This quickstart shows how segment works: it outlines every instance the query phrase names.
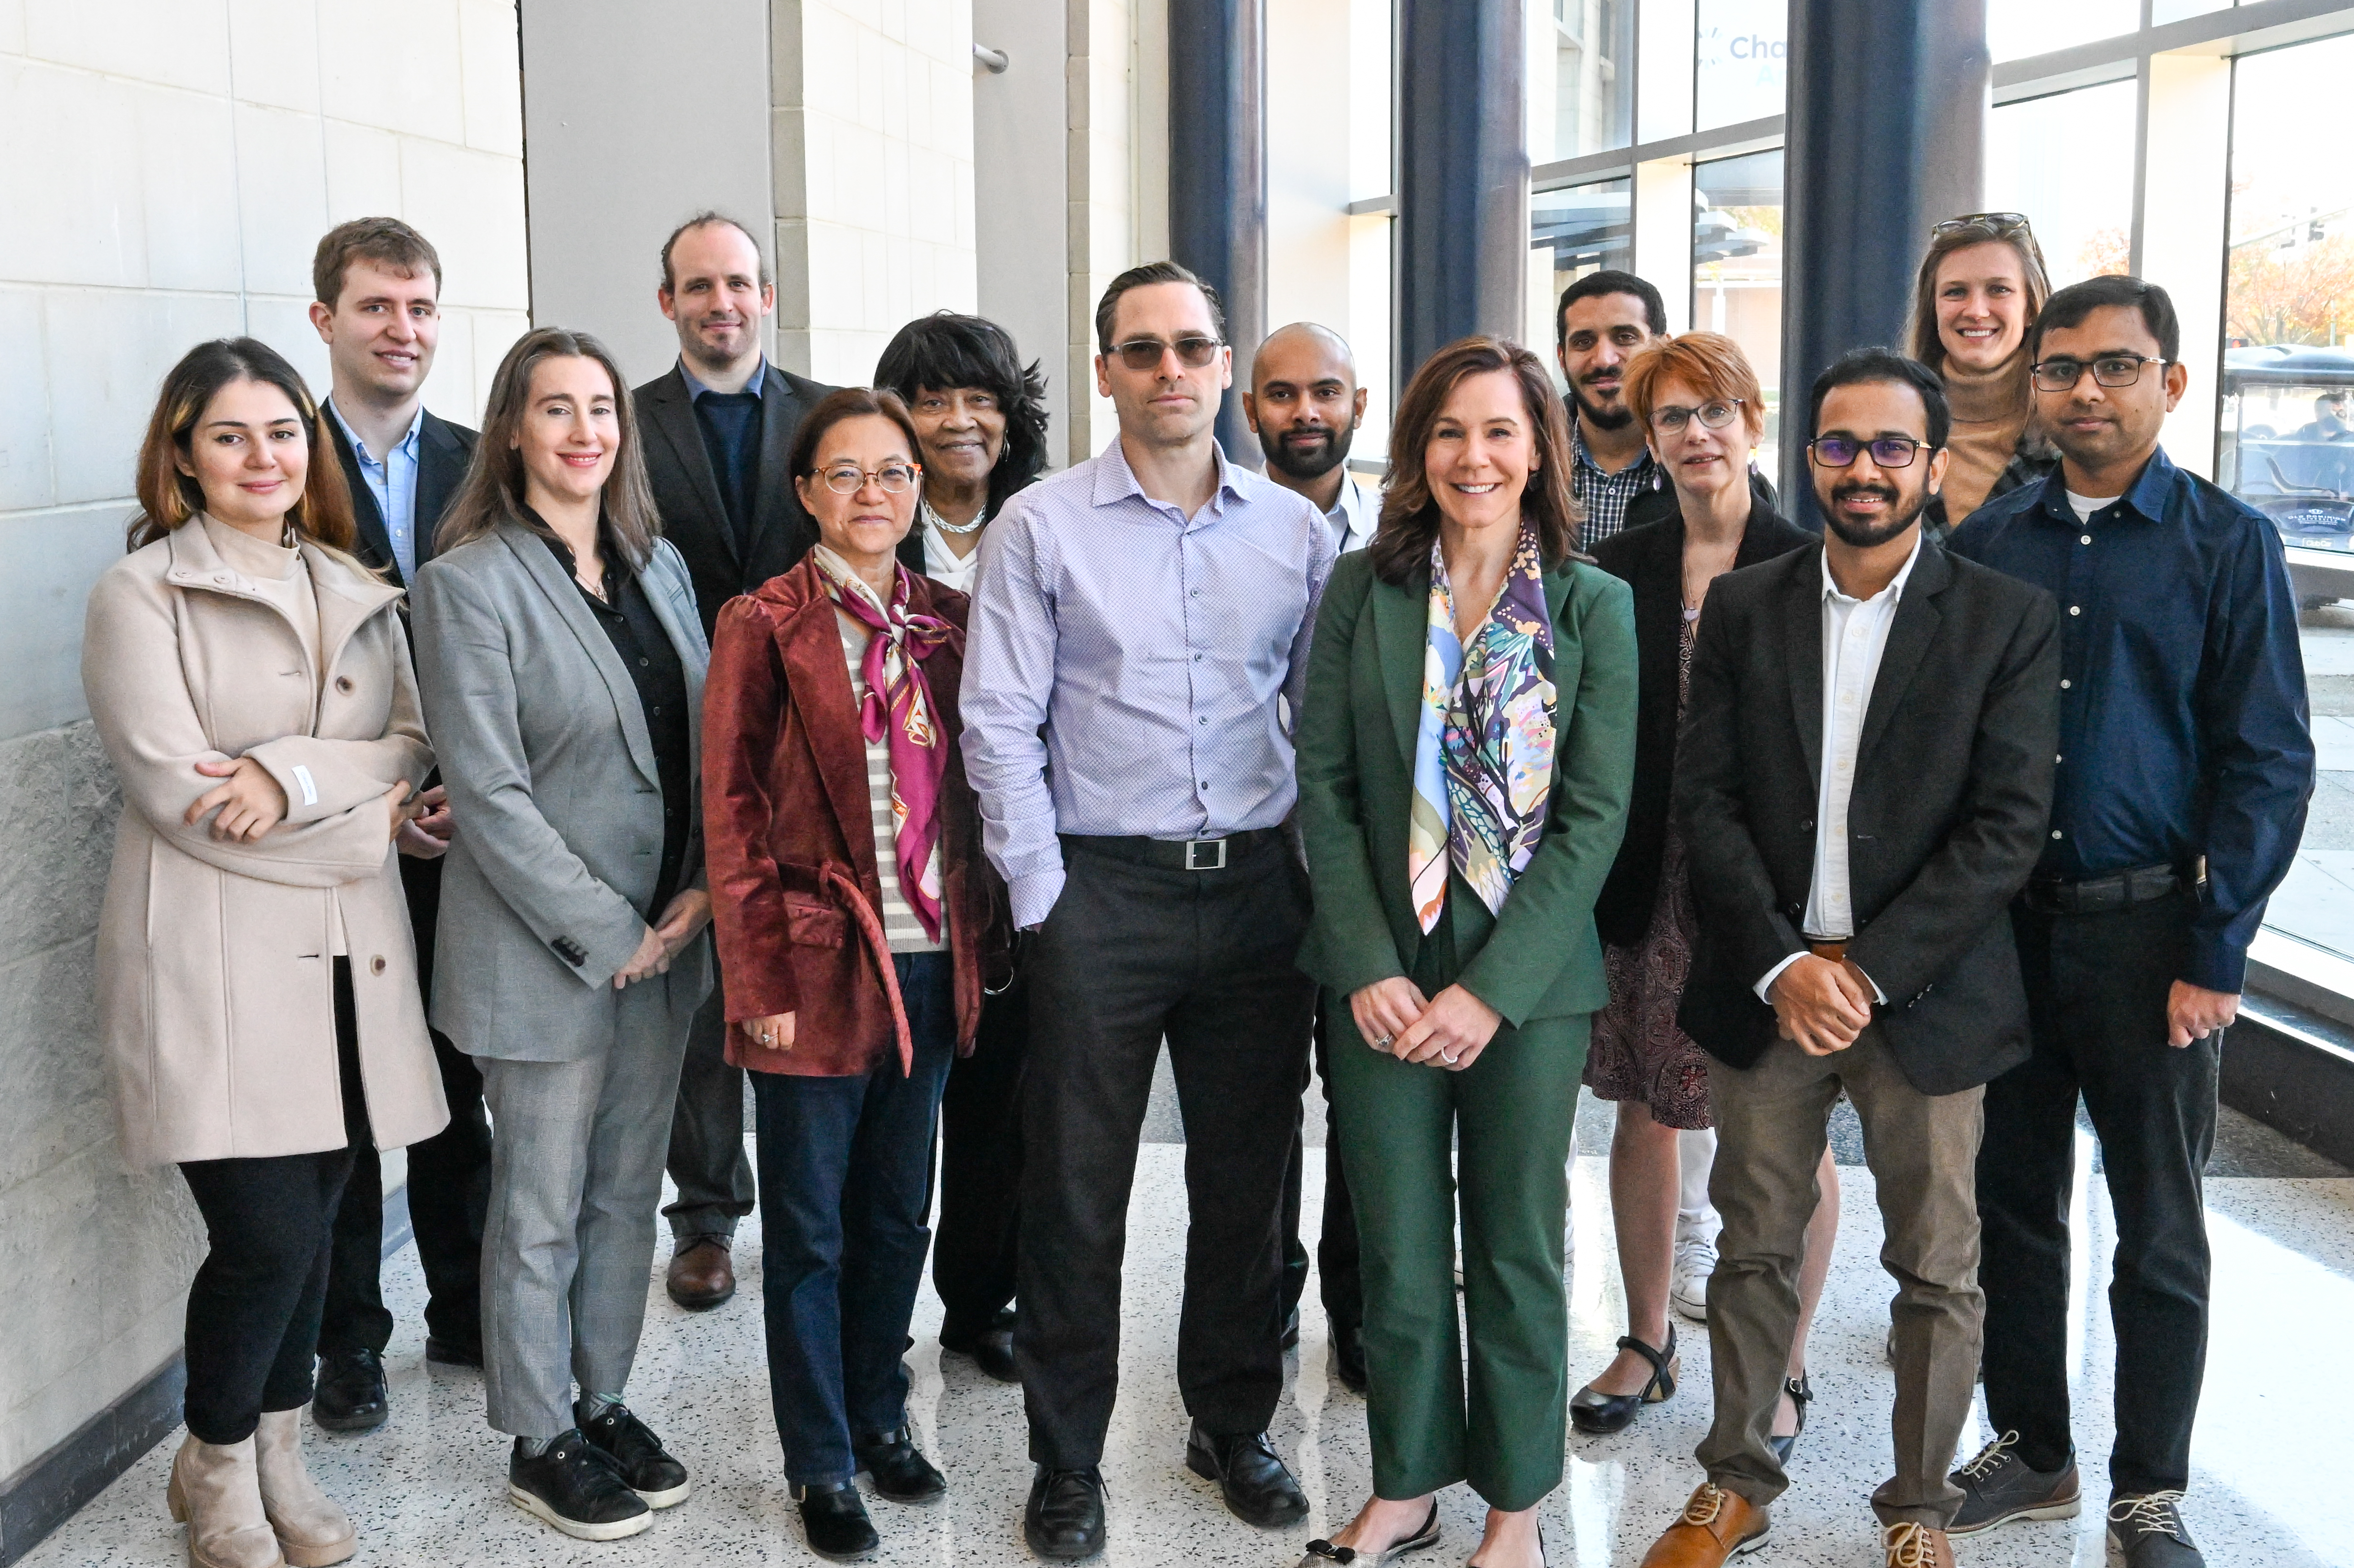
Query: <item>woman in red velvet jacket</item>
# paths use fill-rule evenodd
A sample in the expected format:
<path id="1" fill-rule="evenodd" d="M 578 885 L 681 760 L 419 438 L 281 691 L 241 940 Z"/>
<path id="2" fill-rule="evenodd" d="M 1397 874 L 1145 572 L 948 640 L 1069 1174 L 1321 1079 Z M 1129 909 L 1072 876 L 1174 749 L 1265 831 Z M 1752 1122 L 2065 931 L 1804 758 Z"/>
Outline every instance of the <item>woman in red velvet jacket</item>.
<path id="1" fill-rule="evenodd" d="M 978 811 L 956 747 L 966 597 L 898 567 L 893 553 L 914 522 L 920 483 L 917 435 L 895 395 L 850 387 L 828 396 L 801 421 L 791 471 L 822 540 L 800 565 L 722 609 L 705 688 L 704 749 L 706 848 L 730 1027 L 727 1059 L 750 1070 L 756 1096 L 768 1343 L 772 1394 L 787 1468 L 812 1548 L 828 1556 L 856 1556 L 877 1544 L 851 1476 L 867 1469 L 882 1496 L 906 1501 L 937 1497 L 946 1483 L 910 1440 L 901 1356 L 928 1243 L 925 1213 L 937 1110 L 951 1058 L 973 1046 L 996 902 L 981 847 Z"/>

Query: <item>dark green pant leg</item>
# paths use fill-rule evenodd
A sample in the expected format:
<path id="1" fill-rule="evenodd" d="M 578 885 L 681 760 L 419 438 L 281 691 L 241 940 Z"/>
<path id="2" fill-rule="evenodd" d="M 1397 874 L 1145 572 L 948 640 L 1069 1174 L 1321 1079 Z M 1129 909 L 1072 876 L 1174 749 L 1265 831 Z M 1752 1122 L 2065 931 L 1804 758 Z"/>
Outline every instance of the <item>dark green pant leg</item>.
<path id="1" fill-rule="evenodd" d="M 1394 1500 L 1418 1497 L 1465 1478 L 1465 1414 L 1453 1281 L 1454 1197 L 1451 1150 L 1457 1075 L 1403 1063 L 1366 1046 L 1351 1022 L 1346 1000 L 1328 991 L 1324 1001 L 1339 1025 L 1331 1054 L 1331 1079 L 1344 1169 L 1357 1212 L 1364 1304 L 1363 1343 L 1368 1366 L 1368 1419 L 1375 1495 Z"/>
<path id="2" fill-rule="evenodd" d="M 1500 1029 L 1477 1061 L 1458 1077 L 1464 1245 L 1465 1314 L 1469 1343 L 1467 1479 L 1493 1508 L 1511 1512 L 1532 1506 L 1561 1484 L 1564 1461 L 1567 1383 L 1564 1234 L 1567 1202 L 1566 1168 L 1591 1019 L 1581 1015 L 1532 1021 L 1522 1030 Z"/>

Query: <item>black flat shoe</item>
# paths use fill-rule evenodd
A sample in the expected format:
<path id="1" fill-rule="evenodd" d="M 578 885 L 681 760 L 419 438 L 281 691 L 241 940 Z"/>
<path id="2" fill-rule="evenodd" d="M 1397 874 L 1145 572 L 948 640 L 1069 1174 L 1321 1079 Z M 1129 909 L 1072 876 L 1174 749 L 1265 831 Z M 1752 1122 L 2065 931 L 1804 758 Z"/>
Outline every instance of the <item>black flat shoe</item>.
<path id="1" fill-rule="evenodd" d="M 1620 1337 L 1617 1348 L 1634 1351 L 1652 1364 L 1653 1373 L 1641 1391 L 1628 1394 L 1607 1394 L 1597 1392 L 1589 1383 L 1570 1399 L 1570 1414 L 1576 1430 L 1590 1435 L 1612 1435 L 1628 1426 L 1642 1404 L 1663 1402 L 1674 1394 L 1680 1372 L 1675 1325 L 1671 1320 L 1664 1348 L 1657 1350 L 1631 1336 Z"/>
<path id="2" fill-rule="evenodd" d="M 576 1539 L 599 1541 L 618 1539 L 644 1531 L 652 1520 L 649 1505 L 627 1486 L 607 1456 L 576 1429 L 558 1436 L 541 1455 L 526 1457 L 522 1451 L 520 1438 L 511 1457 L 508 1489 L 510 1500 L 559 1531 Z"/>
<path id="3" fill-rule="evenodd" d="M 428 1362 L 446 1366 L 479 1369 L 483 1366 L 483 1353 L 479 1337 L 469 1340 L 445 1338 L 429 1334 L 425 1346 L 425 1358 Z"/>
<path id="4" fill-rule="evenodd" d="M 845 1482 L 792 1487 L 791 1491 L 804 1526 L 807 1543 L 814 1553 L 835 1562 L 856 1562 L 871 1556 L 879 1547 L 879 1540 L 854 1483 Z"/>
<path id="5" fill-rule="evenodd" d="M 1099 1468 L 1051 1469 L 1042 1466 L 1036 1469 L 1024 1514 L 1024 1538 L 1033 1552 L 1043 1558 L 1072 1562 L 1095 1556 L 1104 1549 L 1106 1535 L 1103 1483 Z"/>
<path id="6" fill-rule="evenodd" d="M 323 1429 L 339 1432 L 366 1430 L 382 1425 L 388 1416 L 387 1391 L 381 1356 L 375 1351 L 361 1349 L 322 1354 L 311 1408 L 315 1423 Z"/>
<path id="7" fill-rule="evenodd" d="M 889 1500 L 905 1503 L 928 1503 L 938 1500 L 947 1490 L 944 1476 L 916 1448 L 911 1430 L 904 1426 L 852 1445 L 857 1467 L 870 1476 L 877 1494 Z"/>
<path id="8" fill-rule="evenodd" d="M 623 1404 L 612 1404 L 592 1416 L 585 1401 L 576 1403 L 574 1412 L 579 1429 L 591 1445 L 606 1456 L 625 1483 L 652 1509 L 669 1508 L 685 1499 L 691 1489 L 686 1468 L 664 1450 L 658 1437 Z"/>
<path id="9" fill-rule="evenodd" d="M 1797 1437 L 1804 1432 L 1808 1408 L 1813 1397 L 1808 1380 L 1803 1373 L 1799 1378 L 1786 1380 L 1783 1390 L 1793 1401 L 1796 1412 L 1796 1428 L 1792 1434 L 1769 1436 L 1769 1443 L 1781 1465 L 1787 1467 Z"/>
<path id="10" fill-rule="evenodd" d="M 1002 1383 L 1019 1384 L 1020 1380 L 1014 1361 L 1012 1341 L 1016 1315 L 1012 1308 L 1002 1309 L 989 1324 L 980 1330 L 968 1330 L 950 1324 L 944 1324 L 938 1340 L 943 1351 L 970 1357 L 987 1376 Z"/>
<path id="11" fill-rule="evenodd" d="M 1331 1361 L 1333 1371 L 1344 1386 L 1362 1396 L 1367 1392 L 1368 1372 L 1361 1328 L 1336 1326 L 1331 1331 Z"/>
<path id="12" fill-rule="evenodd" d="M 1214 1436 L 1195 1422 L 1189 1436 L 1185 1461 L 1193 1473 L 1219 1483 L 1228 1510 L 1246 1521 L 1262 1528 L 1278 1528 L 1304 1520 L 1310 1508 L 1306 1498 L 1263 1432 Z"/>
<path id="13" fill-rule="evenodd" d="M 1312 1540 L 1296 1568 L 1352 1568 L 1353 1564 L 1367 1568 L 1384 1568 L 1404 1554 L 1435 1546 L 1440 1538 L 1437 1505 L 1435 1497 L 1425 1521 L 1415 1532 L 1377 1552 L 1338 1546 L 1326 1539 Z"/>

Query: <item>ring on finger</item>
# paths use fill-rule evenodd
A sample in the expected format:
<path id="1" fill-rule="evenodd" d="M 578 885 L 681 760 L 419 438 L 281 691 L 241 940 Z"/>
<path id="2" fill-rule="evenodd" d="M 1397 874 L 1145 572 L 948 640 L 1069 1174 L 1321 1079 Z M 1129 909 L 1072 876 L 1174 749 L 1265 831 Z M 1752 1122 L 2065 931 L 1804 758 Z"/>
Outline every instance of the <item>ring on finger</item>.
<path id="1" fill-rule="evenodd" d="M 1460 1054 L 1448 1054 L 1443 1052 L 1439 1054 L 1443 1062 L 1450 1065 L 1458 1064 Z"/>
<path id="2" fill-rule="evenodd" d="M 1375 1049 L 1387 1050 L 1394 1043 L 1394 1034 L 1384 1033 L 1374 1042 Z"/>

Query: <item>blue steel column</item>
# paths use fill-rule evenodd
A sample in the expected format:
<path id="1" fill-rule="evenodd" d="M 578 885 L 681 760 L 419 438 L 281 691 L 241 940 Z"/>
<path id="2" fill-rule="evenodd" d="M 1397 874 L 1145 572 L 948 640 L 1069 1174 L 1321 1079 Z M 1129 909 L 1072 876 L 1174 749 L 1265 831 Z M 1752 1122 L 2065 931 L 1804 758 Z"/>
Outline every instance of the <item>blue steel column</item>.
<path id="1" fill-rule="evenodd" d="M 1477 331 L 1523 336 L 1525 272 L 1530 247 L 1529 169 L 1526 127 L 1526 22 L 1523 0 L 1398 0 L 1397 110 L 1399 175 L 1394 293 L 1397 303 L 1397 372 L 1401 387 L 1433 350 Z"/>
<path id="2" fill-rule="evenodd" d="M 1260 0 L 1179 0 L 1169 6 L 1169 224 L 1171 256 L 1209 281 L 1221 296 L 1235 355 L 1235 388 L 1225 397 L 1218 423 L 1219 438 L 1230 458 L 1256 468 L 1262 460 L 1242 414 L 1240 397 L 1252 355 L 1267 329 L 1265 306 L 1266 224 L 1263 12 Z"/>
<path id="3" fill-rule="evenodd" d="M 1991 68 L 1985 37 L 1985 0 L 1790 0 L 1780 455 L 1790 516 L 1819 528 L 1804 461 L 1808 389 L 1815 376 L 1840 354 L 1861 344 L 1906 345 L 1912 281 L 1935 222 L 1980 208 Z"/>

